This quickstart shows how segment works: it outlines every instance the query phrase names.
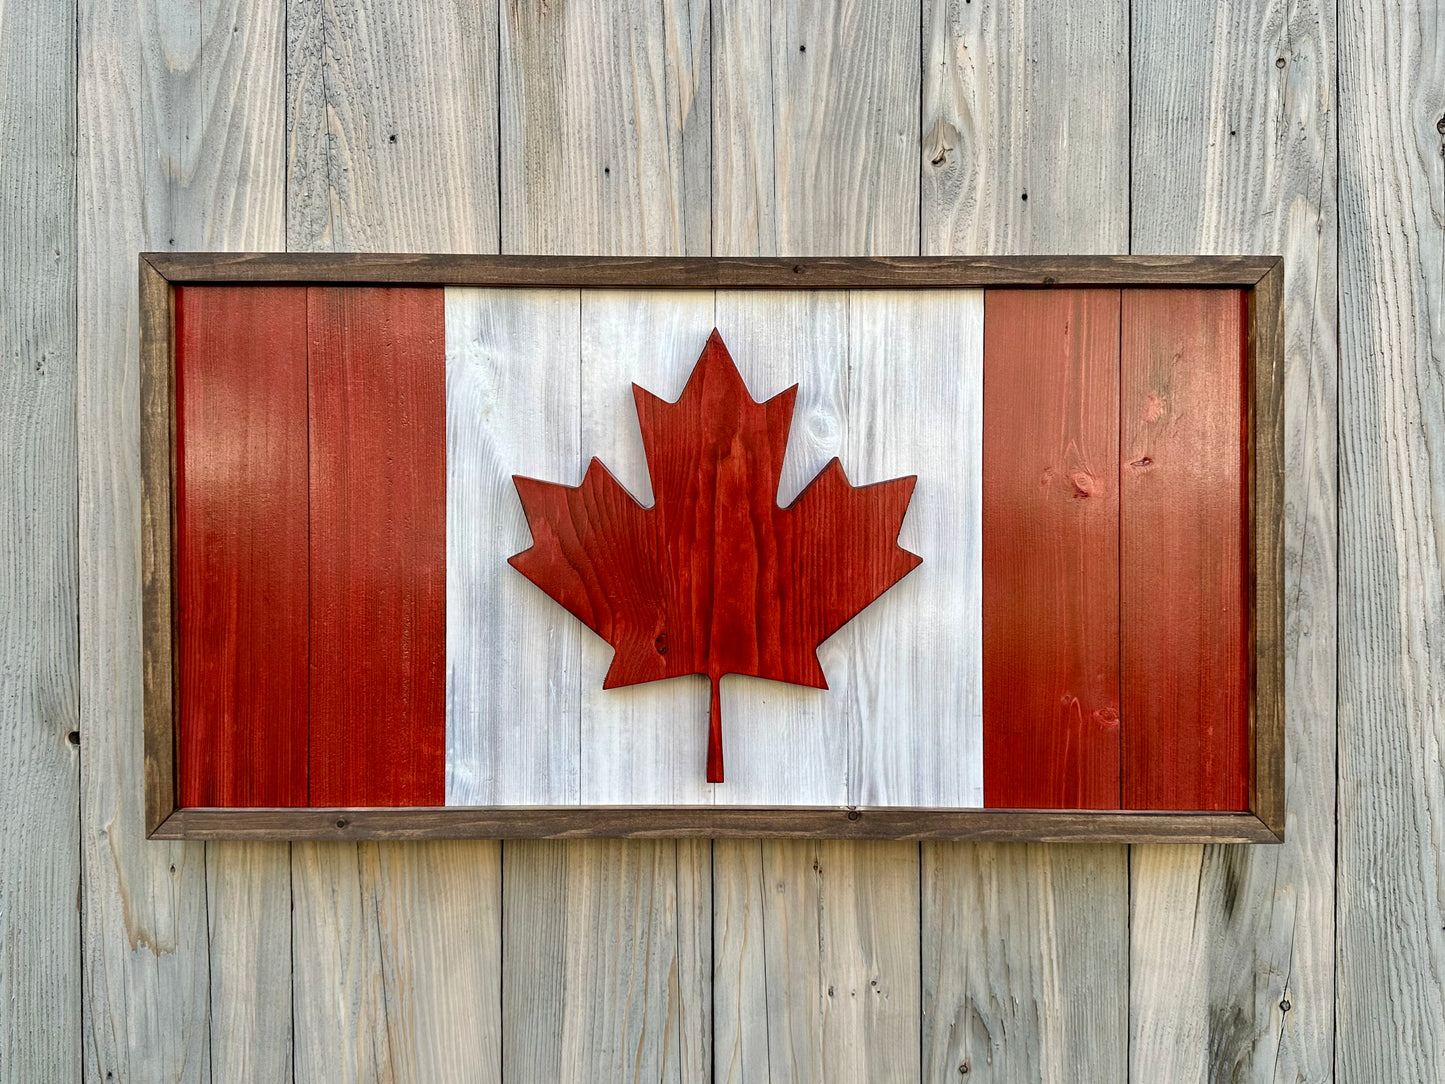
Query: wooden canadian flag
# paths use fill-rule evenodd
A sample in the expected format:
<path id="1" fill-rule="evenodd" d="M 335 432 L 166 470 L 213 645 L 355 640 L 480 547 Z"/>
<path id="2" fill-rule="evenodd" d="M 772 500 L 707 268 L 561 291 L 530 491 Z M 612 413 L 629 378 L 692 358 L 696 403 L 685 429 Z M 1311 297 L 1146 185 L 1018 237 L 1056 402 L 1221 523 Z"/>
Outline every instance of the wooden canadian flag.
<path id="1" fill-rule="evenodd" d="M 1239 290 L 1155 288 L 714 291 L 202 285 L 176 288 L 176 580 L 179 802 L 184 806 L 338 806 L 700 804 L 1214 810 L 1248 809 L 1248 572 L 1244 310 Z M 811 499 L 836 501 L 824 517 L 787 517 Z M 680 440 L 670 409 L 707 440 Z"/>

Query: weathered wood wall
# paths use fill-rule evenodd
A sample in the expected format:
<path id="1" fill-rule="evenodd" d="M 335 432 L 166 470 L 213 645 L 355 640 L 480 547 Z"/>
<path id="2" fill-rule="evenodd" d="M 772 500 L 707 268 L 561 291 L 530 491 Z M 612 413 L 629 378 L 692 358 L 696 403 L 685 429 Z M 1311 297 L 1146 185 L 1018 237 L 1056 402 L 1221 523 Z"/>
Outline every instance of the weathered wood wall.
<path id="1" fill-rule="evenodd" d="M 1087 5 L 1004 0 L 526 0 L 14 1 L 0 6 L 0 764 L 0 1080 L 192 1081 L 699 1080 L 1434 1080 L 1445 1074 L 1445 650 L 1445 168 L 1445 18 L 1435 5 L 1386 0 L 1109 0 Z M 141 828 L 136 250 L 154 248 L 654 253 L 1282 252 L 1286 256 L 1289 842 L 1282 847 L 1075 847 L 744 842 L 266 845 L 144 843 Z"/>

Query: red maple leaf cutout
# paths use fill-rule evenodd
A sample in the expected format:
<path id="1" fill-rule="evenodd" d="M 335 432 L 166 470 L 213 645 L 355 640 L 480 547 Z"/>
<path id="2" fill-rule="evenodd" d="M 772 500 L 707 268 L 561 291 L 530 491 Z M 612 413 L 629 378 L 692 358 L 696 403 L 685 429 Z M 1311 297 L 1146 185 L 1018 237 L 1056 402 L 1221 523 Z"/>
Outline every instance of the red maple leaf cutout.
<path id="1" fill-rule="evenodd" d="M 616 649 L 604 689 L 688 675 L 706 675 L 712 680 L 706 779 L 724 780 L 719 681 L 724 674 L 744 674 L 816 688 L 828 688 L 815 651 L 818 645 L 922 561 L 896 544 L 916 479 L 911 476 L 859 487 L 850 486 L 837 458 L 833 458 L 786 509 L 776 499 L 797 388 L 796 384 L 762 404 L 752 399 L 719 333 L 713 330 L 677 404 L 668 403 L 636 385 L 632 386 L 656 502 L 648 509 L 629 494 L 594 456 L 576 488 L 514 475 L 534 543 L 509 563 Z"/>

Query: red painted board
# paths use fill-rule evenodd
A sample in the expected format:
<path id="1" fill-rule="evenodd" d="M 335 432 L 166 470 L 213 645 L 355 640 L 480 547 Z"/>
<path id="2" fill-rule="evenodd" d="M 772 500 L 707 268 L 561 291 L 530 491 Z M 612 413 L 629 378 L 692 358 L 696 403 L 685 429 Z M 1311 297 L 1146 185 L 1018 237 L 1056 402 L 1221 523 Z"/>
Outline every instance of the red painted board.
<path id="1" fill-rule="evenodd" d="M 1121 547 L 1123 805 L 1133 809 L 1240 810 L 1248 808 L 1249 755 L 1245 487 L 1245 313 L 1242 292 L 1222 289 L 1124 290 L 1121 341 L 1122 386 Z"/>
<path id="2" fill-rule="evenodd" d="M 311 287 L 309 293 L 309 392 L 311 456 L 311 669 L 310 804 L 314 806 L 409 806 L 445 803 L 445 338 L 444 291 L 438 288 L 364 287 Z"/>
<path id="3" fill-rule="evenodd" d="M 306 349 L 306 288 L 302 286 L 201 286 L 176 287 L 176 546 L 178 725 L 178 789 L 180 806 L 299 806 L 307 802 L 307 655 L 308 617 Z"/>
<path id="4" fill-rule="evenodd" d="M 511 558 L 511 564 L 616 648 L 603 687 L 610 688 L 686 675 L 709 675 L 712 687 L 706 778 L 722 783 L 724 771 L 719 681 L 726 674 L 744 674 L 824 689 L 827 685 L 815 653 L 818 645 L 921 562 L 896 542 L 916 481 L 910 476 L 858 487 L 850 485 L 837 458 L 830 462 L 786 509 L 775 503 L 796 395 L 795 386 L 760 404 L 752 399 L 719 333 L 713 330 L 678 402 L 670 404 L 634 384 L 634 395 L 656 503 L 645 509 L 594 458 L 578 487 L 519 477 L 515 480 L 533 538 L 533 546 Z"/>
<path id="5" fill-rule="evenodd" d="M 1118 451 L 1119 447 L 1119 290 L 986 290 L 984 335 L 983 564 L 984 801 L 992 808 L 1117 808 L 1120 800 L 1119 753 Z"/>

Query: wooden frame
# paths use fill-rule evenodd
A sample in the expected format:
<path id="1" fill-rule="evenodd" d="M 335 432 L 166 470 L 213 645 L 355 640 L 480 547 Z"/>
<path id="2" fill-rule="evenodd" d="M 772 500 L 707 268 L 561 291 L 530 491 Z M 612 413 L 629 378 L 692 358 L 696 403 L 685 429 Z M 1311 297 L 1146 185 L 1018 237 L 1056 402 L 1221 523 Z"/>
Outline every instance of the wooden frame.
<path id="1" fill-rule="evenodd" d="M 207 253 L 143 253 L 139 256 L 145 807 L 149 839 L 354 839 L 656 837 L 782 837 L 1133 842 L 1280 842 L 1285 828 L 1283 590 L 1283 265 L 1278 257 L 1177 256 L 792 258 L 548 257 Z M 1248 417 L 1252 605 L 1249 616 L 1253 769 L 1248 812 L 1218 813 L 905 808 L 680 806 L 461 807 L 342 809 L 296 808 L 176 808 L 174 536 L 174 285 L 204 283 L 349 283 L 553 287 L 869 289 L 1012 286 L 1224 286 L 1245 290 L 1248 314 L 1247 381 L 1253 390 Z"/>

